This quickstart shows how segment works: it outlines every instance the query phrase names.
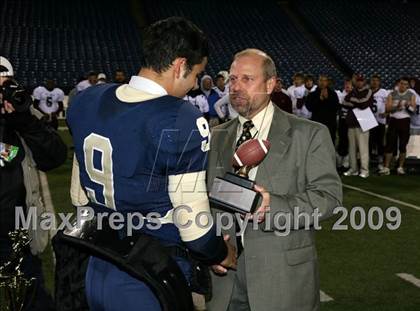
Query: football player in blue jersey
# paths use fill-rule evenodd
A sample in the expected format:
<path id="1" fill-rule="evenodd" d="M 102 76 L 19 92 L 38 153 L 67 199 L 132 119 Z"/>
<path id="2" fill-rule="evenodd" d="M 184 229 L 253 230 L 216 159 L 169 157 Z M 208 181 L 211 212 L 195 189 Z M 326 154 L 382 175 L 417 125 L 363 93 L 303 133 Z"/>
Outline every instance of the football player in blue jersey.
<path id="1" fill-rule="evenodd" d="M 175 247 L 197 255 L 208 264 L 219 264 L 227 269 L 236 267 L 236 251 L 225 238 L 217 235 L 215 225 L 201 226 L 195 221 L 197 214 L 210 213 L 205 181 L 205 173 L 210 134 L 207 121 L 196 108 L 182 99 L 195 84 L 198 76 L 206 67 L 208 52 L 208 43 L 204 34 L 191 22 L 182 18 L 173 17 L 155 23 L 148 28 L 143 39 L 143 64 L 138 76 L 133 76 L 128 84 L 105 84 L 92 87 L 77 95 L 68 111 L 67 121 L 74 139 L 75 153 L 71 191 L 72 201 L 75 206 L 89 205 L 96 211 L 115 211 L 125 214 L 136 212 L 146 215 L 152 211 L 158 214 L 161 225 L 158 230 L 152 230 L 144 226 L 139 230 L 158 239 L 164 247 Z M 153 311 L 163 309 L 158 299 L 146 283 L 136 279 L 107 260 L 91 255 L 86 276 L 86 292 L 90 310 L 134 310 Z M 182 256 L 182 251 L 172 255 L 188 283 L 191 278 L 191 267 L 187 256 Z"/>

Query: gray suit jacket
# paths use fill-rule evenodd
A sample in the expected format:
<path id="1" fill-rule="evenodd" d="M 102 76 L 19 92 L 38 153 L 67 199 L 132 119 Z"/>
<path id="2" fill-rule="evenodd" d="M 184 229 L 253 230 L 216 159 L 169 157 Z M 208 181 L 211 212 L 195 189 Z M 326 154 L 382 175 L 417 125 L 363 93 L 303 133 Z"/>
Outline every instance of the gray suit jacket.
<path id="1" fill-rule="evenodd" d="M 293 214 L 294 207 L 299 207 L 300 212 L 312 213 L 317 207 L 321 214 L 320 220 L 330 217 L 334 208 L 341 205 L 342 195 L 341 181 L 335 169 L 335 151 L 327 128 L 320 124 L 293 116 L 276 107 L 268 138 L 271 143 L 271 149 L 266 158 L 259 166 L 256 178 L 256 183 L 263 186 L 271 193 L 271 211 L 264 223 L 259 224 L 257 230 L 253 230 L 252 223 L 247 226 L 244 238 L 245 250 L 243 254 L 245 260 L 248 295 L 251 311 L 294 311 L 319 310 L 319 281 L 317 256 L 313 229 L 304 230 L 302 217 L 296 219 L 298 228 L 286 236 L 278 236 L 281 231 L 275 230 L 285 225 L 286 217 L 274 217 L 280 212 L 290 216 L 291 224 L 295 221 Z M 211 188 L 214 178 L 232 170 L 231 165 L 238 123 L 238 119 L 234 119 L 213 129 L 212 134 L 208 171 L 208 187 Z M 208 304 L 208 311 L 226 311 L 232 292 L 235 271 L 230 270 L 226 276 L 212 275 L 213 291 L 213 298 Z M 223 232 L 235 237 L 235 228 Z M 231 243 L 236 244 L 235 238 L 231 238 Z M 216 208 L 212 206 L 212 212 L 218 212 Z"/>

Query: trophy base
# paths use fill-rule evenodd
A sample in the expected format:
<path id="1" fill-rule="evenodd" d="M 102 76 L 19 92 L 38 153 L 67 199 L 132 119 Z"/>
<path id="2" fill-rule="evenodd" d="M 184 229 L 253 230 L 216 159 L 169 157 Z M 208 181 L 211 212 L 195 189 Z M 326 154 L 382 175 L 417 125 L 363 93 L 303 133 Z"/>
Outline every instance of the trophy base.
<path id="1" fill-rule="evenodd" d="M 233 213 L 237 212 L 242 214 L 253 213 L 257 207 L 261 194 L 253 189 L 255 184 L 254 182 L 244 177 L 231 173 L 226 173 L 223 178 L 218 177 L 214 180 L 212 188 L 209 194 L 209 201 L 213 204 L 222 209 Z"/>

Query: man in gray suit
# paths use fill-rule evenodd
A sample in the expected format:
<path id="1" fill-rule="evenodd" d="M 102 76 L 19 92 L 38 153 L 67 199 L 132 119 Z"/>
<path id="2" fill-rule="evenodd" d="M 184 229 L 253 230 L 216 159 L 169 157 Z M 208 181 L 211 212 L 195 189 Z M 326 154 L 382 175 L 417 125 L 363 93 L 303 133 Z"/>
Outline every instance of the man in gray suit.
<path id="1" fill-rule="evenodd" d="M 244 247 L 239 256 L 237 270 L 227 270 L 219 266 L 214 266 L 212 275 L 213 297 L 206 307 L 211 311 L 271 311 L 299 311 L 320 310 L 319 281 L 317 255 L 315 247 L 314 228 L 318 221 L 330 217 L 334 208 L 340 206 L 342 198 L 342 186 L 335 168 L 335 153 L 328 130 L 325 126 L 285 113 L 270 102 L 270 95 L 276 83 L 276 69 L 273 61 L 266 53 L 255 49 L 247 49 L 235 55 L 230 71 L 230 100 L 239 117 L 232 120 L 213 129 L 208 171 L 208 185 L 210 190 L 214 179 L 223 176 L 225 172 L 232 171 L 232 159 L 235 149 L 243 142 L 250 138 L 268 139 L 271 143 L 271 148 L 265 160 L 257 167 L 250 171 L 249 178 L 255 180 L 257 191 L 261 192 L 263 199 L 252 221 L 243 220 L 223 232 L 231 237 L 231 242 L 235 242 L 236 226 L 247 226 L 238 240 L 238 248 Z M 213 207 L 214 214 L 221 211 Z"/>

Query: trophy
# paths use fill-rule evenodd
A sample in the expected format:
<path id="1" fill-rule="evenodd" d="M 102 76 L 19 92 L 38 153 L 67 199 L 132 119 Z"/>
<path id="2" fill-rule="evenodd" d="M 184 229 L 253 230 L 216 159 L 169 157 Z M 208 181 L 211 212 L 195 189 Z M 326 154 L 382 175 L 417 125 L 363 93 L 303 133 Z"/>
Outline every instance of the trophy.
<path id="1" fill-rule="evenodd" d="M 238 212 L 242 214 L 254 213 L 261 195 L 260 193 L 254 190 L 255 182 L 248 178 L 249 171 L 260 164 L 267 155 L 271 145 L 269 141 L 260 139 L 250 139 L 239 146 L 233 157 L 233 166 L 237 169 L 235 173 L 227 172 L 223 178 L 217 176 L 213 183 L 209 196 L 210 202 L 221 208 L 230 212 Z"/>
<path id="2" fill-rule="evenodd" d="M 9 233 L 9 235 L 12 241 L 12 253 L 10 257 L 10 260 L 0 267 L 0 311 L 20 311 L 24 309 L 25 304 L 29 304 L 35 293 L 33 285 L 35 278 L 26 279 L 21 271 L 21 267 L 25 251 L 30 242 L 27 231 L 20 229 Z"/>

